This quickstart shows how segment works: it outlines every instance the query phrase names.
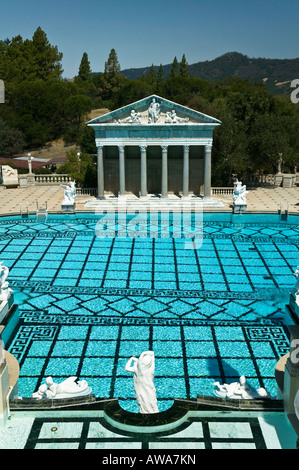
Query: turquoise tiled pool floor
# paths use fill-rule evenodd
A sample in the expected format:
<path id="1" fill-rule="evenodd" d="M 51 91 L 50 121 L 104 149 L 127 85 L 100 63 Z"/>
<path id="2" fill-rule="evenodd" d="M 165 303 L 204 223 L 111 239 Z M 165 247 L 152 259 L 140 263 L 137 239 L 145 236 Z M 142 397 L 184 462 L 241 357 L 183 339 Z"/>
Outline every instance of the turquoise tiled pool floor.
<path id="1" fill-rule="evenodd" d="M 0 260 L 10 268 L 9 279 L 19 305 L 20 322 L 7 347 L 17 358 L 21 365 L 19 391 L 21 396 L 30 396 L 49 374 L 58 381 L 72 374 L 87 380 L 96 396 L 110 398 L 119 397 L 122 405 L 129 410 L 136 411 L 132 376 L 124 371 L 125 363 L 131 355 L 137 356 L 146 349 L 154 350 L 156 358 L 155 382 L 160 410 L 170 407 L 173 398 L 193 398 L 200 394 L 213 394 L 213 381 L 229 382 L 237 380 L 240 375 L 246 375 L 253 387 L 266 387 L 274 396 L 276 389 L 274 370 L 277 360 L 289 350 L 288 338 L 283 324 L 284 308 L 290 290 L 294 285 L 293 273 L 299 263 L 299 225 L 249 223 L 243 224 L 209 221 L 203 223 L 203 245 L 197 249 L 185 249 L 185 240 L 177 238 L 98 238 L 95 234 L 96 217 L 64 218 L 51 216 L 45 223 L 38 223 L 33 219 L 0 222 Z"/>

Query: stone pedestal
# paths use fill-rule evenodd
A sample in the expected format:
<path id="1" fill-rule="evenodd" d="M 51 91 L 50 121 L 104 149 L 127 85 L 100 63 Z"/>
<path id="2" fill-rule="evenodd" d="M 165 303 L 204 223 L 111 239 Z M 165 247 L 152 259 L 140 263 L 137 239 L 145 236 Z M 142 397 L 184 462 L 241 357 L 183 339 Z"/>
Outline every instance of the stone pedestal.
<path id="1" fill-rule="evenodd" d="M 283 175 L 282 173 L 277 173 L 275 176 L 275 186 L 280 186 L 282 185 Z"/>
<path id="2" fill-rule="evenodd" d="M 294 400 L 297 393 L 299 389 L 299 325 L 293 325 L 288 327 L 290 332 L 290 354 L 286 362 L 284 376 L 283 395 L 284 407 L 287 414 L 294 414 L 295 411 L 294 406 Z"/>
<path id="3" fill-rule="evenodd" d="M 233 212 L 236 213 L 245 213 L 247 210 L 247 204 L 233 204 Z"/>
<path id="4" fill-rule="evenodd" d="M 1 296 L 0 299 L 0 324 L 4 322 L 4 320 L 7 316 L 14 304 L 14 297 L 12 293 L 8 299 L 1 299 Z"/>
<path id="5" fill-rule="evenodd" d="M 3 356 L 2 362 L 0 364 L 0 425 L 3 426 L 6 424 L 8 417 L 8 405 L 7 401 L 9 393 L 9 383 L 8 366 L 6 361 Z M 1 344 L 0 347 L 1 349 Z"/>
<path id="6" fill-rule="evenodd" d="M 75 203 L 73 204 L 69 203 L 65 203 L 63 202 L 61 206 L 61 210 L 64 212 L 73 212 L 75 209 Z"/>

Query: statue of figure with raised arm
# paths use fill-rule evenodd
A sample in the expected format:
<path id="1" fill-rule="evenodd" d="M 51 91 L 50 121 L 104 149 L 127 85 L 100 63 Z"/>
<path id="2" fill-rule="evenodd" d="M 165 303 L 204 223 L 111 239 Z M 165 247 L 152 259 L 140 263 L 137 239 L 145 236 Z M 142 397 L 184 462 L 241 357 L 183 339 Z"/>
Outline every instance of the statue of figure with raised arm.
<path id="1" fill-rule="evenodd" d="M 146 414 L 159 412 L 157 404 L 156 391 L 153 381 L 154 377 L 155 366 L 154 351 L 145 351 L 140 355 L 139 359 L 135 357 L 131 357 L 125 366 L 125 370 L 129 372 L 133 372 L 134 390 L 135 388 L 136 399 L 141 413 Z"/>
<path id="2" fill-rule="evenodd" d="M 158 121 L 160 114 L 160 105 L 156 100 L 154 97 L 148 109 L 148 122 L 151 123 L 155 123 Z"/>
<path id="3" fill-rule="evenodd" d="M 76 193 L 76 186 L 75 188 L 76 182 L 71 180 L 70 185 L 65 185 L 61 184 L 61 187 L 65 190 L 63 204 L 73 204 L 75 203 Z"/>

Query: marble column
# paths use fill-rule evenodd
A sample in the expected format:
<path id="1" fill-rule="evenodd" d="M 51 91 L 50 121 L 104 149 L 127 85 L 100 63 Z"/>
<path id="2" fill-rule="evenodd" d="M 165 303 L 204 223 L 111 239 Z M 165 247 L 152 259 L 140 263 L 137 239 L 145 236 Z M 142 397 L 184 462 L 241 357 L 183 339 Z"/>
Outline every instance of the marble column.
<path id="1" fill-rule="evenodd" d="M 147 194 L 147 147 L 145 146 L 140 146 L 141 154 L 141 196 L 146 196 Z"/>
<path id="2" fill-rule="evenodd" d="M 118 147 L 119 151 L 119 194 L 120 196 L 124 196 L 125 194 L 125 150 L 124 146 L 120 146 Z"/>
<path id="3" fill-rule="evenodd" d="M 167 197 L 168 195 L 168 146 L 162 146 L 162 172 L 161 191 L 161 196 L 163 197 Z"/>
<path id="4" fill-rule="evenodd" d="M 212 146 L 210 145 L 206 145 L 205 147 L 204 168 L 204 197 L 211 197 L 211 158 Z"/>
<path id="5" fill-rule="evenodd" d="M 98 189 L 98 198 L 104 198 L 104 167 L 103 150 L 103 146 L 97 146 L 97 169 Z"/>
<path id="6" fill-rule="evenodd" d="M 183 163 L 183 197 L 184 197 L 188 196 L 189 192 L 189 146 L 184 146 Z"/>

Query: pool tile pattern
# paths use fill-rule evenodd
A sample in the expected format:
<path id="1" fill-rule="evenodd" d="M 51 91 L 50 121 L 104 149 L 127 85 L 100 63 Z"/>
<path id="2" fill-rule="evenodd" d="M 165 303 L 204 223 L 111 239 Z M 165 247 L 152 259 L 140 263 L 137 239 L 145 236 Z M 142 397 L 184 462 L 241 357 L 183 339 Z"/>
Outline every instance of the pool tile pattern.
<path id="1" fill-rule="evenodd" d="M 203 226 L 204 237 L 202 246 L 196 250 L 185 249 L 185 240 L 181 238 L 98 238 L 95 234 L 96 217 L 77 217 L 76 221 L 55 216 L 42 223 L 32 219 L 0 222 L 0 260 L 10 268 L 9 280 L 19 306 L 20 322 L 8 349 L 19 359 L 21 367 L 19 390 L 21 395 L 30 396 L 49 374 L 58 381 L 71 374 L 86 379 L 97 396 L 110 398 L 119 397 L 125 408 L 136 411 L 132 376 L 124 371 L 125 363 L 131 355 L 137 356 L 146 349 L 154 349 L 156 358 L 155 382 L 160 408 L 169 407 L 173 398 L 194 398 L 198 394 L 213 394 L 213 381 L 233 382 L 243 373 L 254 387 L 265 387 L 275 396 L 274 368 L 278 358 L 288 352 L 289 344 L 283 321 L 283 312 L 289 291 L 294 285 L 293 273 L 299 263 L 299 227 L 295 225 L 230 224 L 223 222 L 205 222 Z"/>
<path id="2" fill-rule="evenodd" d="M 260 423 L 258 417 L 246 418 L 242 417 L 226 418 L 218 417 L 192 418 L 173 430 L 148 434 L 120 431 L 112 427 L 102 418 L 36 418 L 33 424 L 24 449 L 45 449 L 49 448 L 62 449 L 141 449 L 145 450 L 158 449 L 217 449 L 221 448 L 260 449 L 267 448 Z"/>

